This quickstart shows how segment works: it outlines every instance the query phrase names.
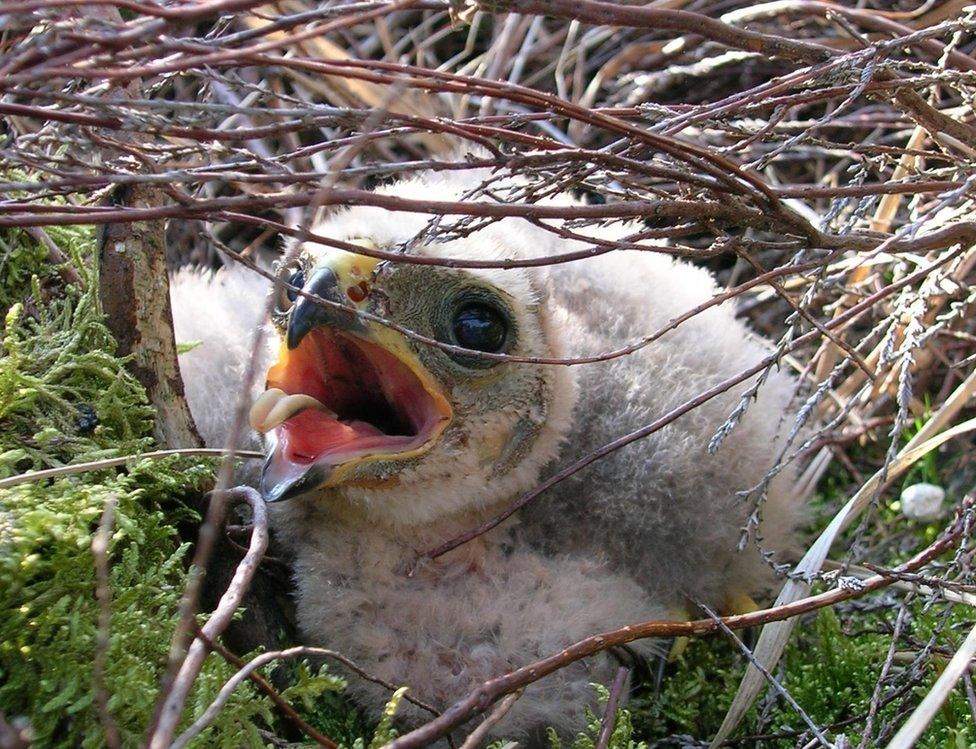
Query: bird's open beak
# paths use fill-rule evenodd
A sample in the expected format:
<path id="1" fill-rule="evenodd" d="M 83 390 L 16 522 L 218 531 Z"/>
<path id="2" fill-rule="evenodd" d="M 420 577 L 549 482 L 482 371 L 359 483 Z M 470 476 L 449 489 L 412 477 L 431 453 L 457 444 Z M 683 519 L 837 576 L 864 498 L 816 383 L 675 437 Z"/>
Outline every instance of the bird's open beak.
<path id="1" fill-rule="evenodd" d="M 262 478 L 262 493 L 267 501 L 283 500 L 319 488 L 348 484 L 370 485 L 395 480 L 399 465 L 428 451 L 452 419 L 452 408 L 437 383 L 410 348 L 404 335 L 354 314 L 367 308 L 376 259 L 336 250 L 311 275 L 303 291 L 343 306 L 326 306 L 300 295 L 291 309 L 278 360 L 268 371 L 266 390 L 255 402 L 249 415 L 252 427 L 268 436 L 269 450 Z M 373 463 L 375 471 L 358 470 Z"/>

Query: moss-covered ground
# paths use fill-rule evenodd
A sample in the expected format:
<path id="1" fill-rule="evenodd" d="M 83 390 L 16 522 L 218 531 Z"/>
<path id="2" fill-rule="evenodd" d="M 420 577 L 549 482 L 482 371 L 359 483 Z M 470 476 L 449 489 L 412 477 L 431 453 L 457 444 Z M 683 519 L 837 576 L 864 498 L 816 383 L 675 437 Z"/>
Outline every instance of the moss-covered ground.
<path id="1" fill-rule="evenodd" d="M 185 582 L 188 543 L 177 535 L 177 525 L 197 518 L 185 499 L 198 496 L 213 480 L 214 464 L 209 460 L 173 459 L 150 461 L 133 459 L 127 466 L 78 474 L 56 480 L 31 482 L 0 490 L 0 710 L 10 721 L 28 724 L 36 746 L 102 747 L 104 740 L 92 689 L 97 630 L 96 574 L 91 544 L 107 501 L 113 497 L 118 504 L 110 546 L 111 634 L 104 675 L 109 709 L 127 746 L 135 746 L 147 730 L 175 623 L 178 598 Z M 93 232 L 83 227 L 49 231 L 83 281 L 67 286 L 48 261 L 47 251 L 19 229 L 0 233 L 0 296 L 4 311 L 0 360 L 0 479 L 39 469 L 135 454 L 152 449 L 152 414 L 140 384 L 129 375 L 99 312 L 93 255 Z M 312 721 L 351 744 L 360 735 L 372 736 L 372 728 L 335 696 L 342 682 L 303 666 L 290 668 L 293 685 L 284 696 L 317 714 Z M 197 745 L 231 747 L 265 745 L 265 733 L 279 729 L 271 703 L 246 682 Z M 217 656 L 209 658 L 189 700 L 188 719 L 202 712 L 235 669 Z"/>

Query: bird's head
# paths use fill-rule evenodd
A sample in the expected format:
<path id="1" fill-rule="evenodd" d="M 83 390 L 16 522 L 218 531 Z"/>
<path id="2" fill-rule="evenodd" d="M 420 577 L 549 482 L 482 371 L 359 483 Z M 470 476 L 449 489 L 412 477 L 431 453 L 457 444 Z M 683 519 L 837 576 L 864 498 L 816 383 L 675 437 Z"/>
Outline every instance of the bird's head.
<path id="1" fill-rule="evenodd" d="M 529 269 L 464 269 L 390 261 L 310 243 L 300 246 L 296 261 L 280 270 L 286 284 L 277 292 L 273 322 L 280 339 L 278 359 L 267 373 L 266 390 L 251 408 L 251 426 L 264 433 L 269 448 L 261 489 L 270 502 L 314 492 L 325 501 L 338 497 L 369 512 L 394 516 L 400 522 L 422 522 L 454 512 L 487 507 L 533 484 L 544 464 L 553 458 L 568 426 L 575 395 L 568 368 L 494 360 L 425 343 L 409 333 L 472 351 L 535 357 L 561 356 L 558 314 L 546 304 L 545 276 Z M 393 250 L 430 217 L 356 208 L 316 230 L 363 247 Z M 526 242 L 536 233 L 501 222 L 455 240 L 417 245 L 407 252 L 428 257 L 518 257 L 539 247 L 511 248 L 511 242 Z"/>

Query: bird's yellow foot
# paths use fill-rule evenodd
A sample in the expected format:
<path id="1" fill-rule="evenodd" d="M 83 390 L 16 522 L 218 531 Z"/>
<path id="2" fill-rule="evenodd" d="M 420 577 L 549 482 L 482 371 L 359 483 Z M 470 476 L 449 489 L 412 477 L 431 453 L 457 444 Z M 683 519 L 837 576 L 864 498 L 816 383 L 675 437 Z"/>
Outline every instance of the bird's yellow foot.
<path id="1" fill-rule="evenodd" d="M 688 636 L 677 636 L 673 640 L 665 660 L 669 663 L 676 661 L 685 652 L 690 640 Z M 678 621 L 684 621 L 690 618 L 687 610 L 683 607 L 676 607 L 671 612 L 671 618 Z"/>
<path id="2" fill-rule="evenodd" d="M 667 660 L 669 663 L 677 660 L 685 651 L 690 641 L 690 638 L 686 636 L 679 636 L 674 639 L 667 655 Z"/>
<path id="3" fill-rule="evenodd" d="M 724 606 L 721 611 L 722 615 L 727 616 L 747 614 L 759 610 L 760 606 L 749 595 L 741 593 L 731 594 L 727 599 Z"/>
<path id="4" fill-rule="evenodd" d="M 721 612 L 723 616 L 733 616 L 751 613 L 760 609 L 760 607 L 748 594 L 738 593 L 729 596 L 726 600 Z M 758 631 L 758 627 L 750 627 L 741 631 L 740 635 L 745 645 L 751 649 L 754 647 Z"/>

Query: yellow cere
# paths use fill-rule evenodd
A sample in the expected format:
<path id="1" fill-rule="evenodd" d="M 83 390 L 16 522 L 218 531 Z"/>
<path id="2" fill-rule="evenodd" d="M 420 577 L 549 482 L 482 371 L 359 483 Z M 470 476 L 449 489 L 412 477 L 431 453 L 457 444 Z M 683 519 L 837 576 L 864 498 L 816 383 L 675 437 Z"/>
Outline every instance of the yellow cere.
<path id="1" fill-rule="evenodd" d="M 327 261 L 329 267 L 335 273 L 340 288 L 352 302 L 361 307 L 368 297 L 370 290 L 370 281 L 373 271 L 380 261 L 376 258 L 342 251 L 337 253 Z M 364 240 L 354 239 L 350 242 L 374 249 L 372 245 Z"/>

